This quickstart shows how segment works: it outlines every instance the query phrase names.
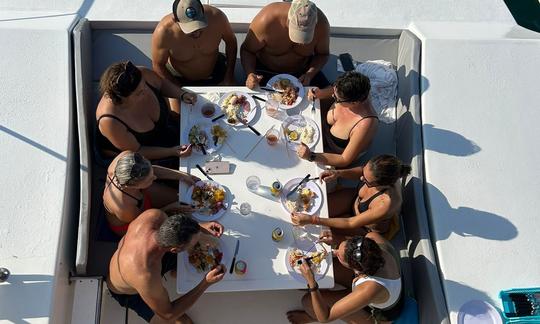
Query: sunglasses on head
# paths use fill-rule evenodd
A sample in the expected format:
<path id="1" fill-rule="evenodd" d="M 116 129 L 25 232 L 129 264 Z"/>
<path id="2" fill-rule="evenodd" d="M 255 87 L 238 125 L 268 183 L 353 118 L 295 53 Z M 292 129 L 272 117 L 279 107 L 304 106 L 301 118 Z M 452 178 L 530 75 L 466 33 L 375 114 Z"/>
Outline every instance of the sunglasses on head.
<path id="1" fill-rule="evenodd" d="M 361 249 L 363 241 L 363 238 L 361 238 L 357 244 L 353 248 L 352 254 L 357 262 L 360 263 L 360 261 L 362 256 Z"/>
<path id="2" fill-rule="evenodd" d="M 369 188 L 377 186 L 378 185 L 374 182 L 370 182 L 365 178 L 366 177 L 362 175 L 361 177 L 361 181 Z"/>
<path id="3" fill-rule="evenodd" d="M 139 179 L 144 176 L 148 175 L 148 169 L 149 169 L 147 160 L 140 154 L 135 152 L 134 157 L 134 162 L 135 162 L 130 171 L 130 179 Z"/>
<path id="4" fill-rule="evenodd" d="M 118 75 L 117 82 L 117 87 L 121 95 L 128 95 L 136 89 L 141 79 L 141 73 L 139 69 L 130 61 L 128 61 L 124 71 Z"/>

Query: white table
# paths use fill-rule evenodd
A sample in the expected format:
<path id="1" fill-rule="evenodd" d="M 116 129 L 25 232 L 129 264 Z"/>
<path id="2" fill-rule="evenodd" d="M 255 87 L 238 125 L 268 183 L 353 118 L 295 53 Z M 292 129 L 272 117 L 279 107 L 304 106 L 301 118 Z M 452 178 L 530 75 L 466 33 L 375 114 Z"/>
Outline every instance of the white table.
<path id="1" fill-rule="evenodd" d="M 257 136 L 246 127 L 228 127 L 228 145 L 224 145 L 216 154 L 221 154 L 222 160 L 231 162 L 233 173 L 224 175 L 211 175 L 213 179 L 227 188 L 232 195 L 232 206 L 218 221 L 224 225 L 225 231 L 221 239 L 221 245 L 224 255 L 223 262 L 229 269 L 237 238 L 241 241 L 237 260 L 245 260 L 248 265 L 247 273 L 241 277 L 228 273 L 222 281 L 210 287 L 207 291 L 215 292 L 290 289 L 306 288 L 306 284 L 291 277 L 286 268 L 285 259 L 287 248 L 294 244 L 290 217 L 279 201 L 263 197 L 249 191 L 245 183 L 247 176 L 256 175 L 261 179 L 261 185 L 268 186 L 277 179 L 284 185 L 289 179 L 303 177 L 309 173 L 313 177 L 320 173 L 321 169 L 317 164 L 299 159 L 293 151 L 287 152 L 285 145 L 280 138 L 278 145 L 270 146 L 263 138 L 247 159 L 243 159 L 248 152 L 273 124 L 279 130 L 282 121 L 269 117 L 264 110 L 264 102 L 256 100 L 258 112 L 251 124 L 261 133 L 261 137 Z M 177 288 L 178 293 L 186 293 L 200 282 L 204 274 L 196 273 L 188 263 L 186 253 L 179 253 Z M 200 107 L 205 101 L 200 95 L 198 103 L 192 107 L 185 104 L 182 108 L 181 131 L 181 143 L 188 143 L 187 134 L 190 126 L 199 120 L 210 120 L 201 116 Z M 197 163 L 202 166 L 210 159 L 209 155 L 194 154 L 180 161 L 180 170 L 205 179 L 204 175 L 195 167 Z M 315 113 L 311 113 L 311 104 L 306 98 L 300 105 L 288 113 L 292 114 L 301 111 L 304 116 L 315 120 L 320 129 L 320 115 L 319 102 L 315 103 L 317 109 Z M 244 87 L 191 87 L 191 91 L 201 94 L 212 92 L 242 91 L 255 94 L 254 92 Z M 328 257 L 329 267 L 325 277 L 319 281 L 320 288 L 330 288 L 334 286 L 332 258 Z M 286 233 L 284 239 L 278 244 L 271 239 L 271 231 L 278 226 Z M 325 186 L 321 184 L 323 204 L 319 212 L 319 217 L 328 217 Z M 251 214 L 246 216 L 239 213 L 239 205 L 244 202 L 249 202 L 253 208 Z M 190 197 L 186 197 L 187 186 L 180 184 L 179 197 L 185 201 L 190 201 Z M 309 225 L 305 229 L 313 235 L 318 235 L 320 228 Z M 322 152 L 322 135 L 313 151 Z M 257 94 L 259 97 L 266 98 L 264 94 Z"/>

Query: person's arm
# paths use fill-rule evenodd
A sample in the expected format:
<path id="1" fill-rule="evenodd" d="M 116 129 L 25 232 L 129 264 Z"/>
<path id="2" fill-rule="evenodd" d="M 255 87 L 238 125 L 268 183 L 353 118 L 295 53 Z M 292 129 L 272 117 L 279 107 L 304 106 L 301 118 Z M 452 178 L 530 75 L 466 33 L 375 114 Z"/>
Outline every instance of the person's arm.
<path id="1" fill-rule="evenodd" d="M 175 170 L 157 165 L 152 165 L 154 172 L 154 174 L 158 179 L 177 180 L 185 182 L 191 185 L 195 182 L 201 180 L 197 177 L 193 176 L 181 171 Z"/>
<path id="2" fill-rule="evenodd" d="M 357 130 L 352 133 L 348 144 L 344 151 L 340 154 L 332 153 L 315 153 L 313 161 L 321 164 L 334 166 L 337 167 L 347 167 L 358 157 L 361 152 L 367 150 L 373 138 L 366 136 L 368 135 L 369 127 L 363 127 L 360 125 Z M 311 153 L 311 152 L 307 146 L 303 145 L 298 149 L 298 153 L 301 158 L 308 159 Z"/>
<path id="3" fill-rule="evenodd" d="M 174 77 L 166 67 L 166 65 L 169 59 L 169 49 L 166 43 L 167 35 L 166 36 L 167 31 L 165 27 L 161 26 L 161 22 L 156 28 L 152 36 L 152 67 L 155 73 L 156 73 L 161 77 L 170 81 L 176 84 L 176 81 Z"/>
<path id="4" fill-rule="evenodd" d="M 376 283 L 366 282 L 356 287 L 351 293 L 339 300 L 331 306 L 326 303 L 322 295 L 318 289 L 310 293 L 314 312 L 317 320 L 322 323 L 326 323 L 340 319 L 352 314 L 365 307 L 377 294 L 381 288 Z M 307 283 L 310 287 L 314 287 L 314 283 Z"/>
<path id="5" fill-rule="evenodd" d="M 328 22 L 322 11 L 320 15 L 319 14 L 320 21 L 316 28 L 315 34 L 317 38 L 317 43 L 314 50 L 314 55 L 310 62 L 309 66 L 306 71 L 299 79 L 305 86 L 309 85 L 311 81 L 315 76 L 324 66 L 328 60 L 329 56 L 329 35 L 330 27 Z"/>
<path id="6" fill-rule="evenodd" d="M 197 286 L 184 295 L 171 302 L 167 290 L 163 287 L 159 273 L 151 276 L 153 278 L 140 278 L 140 281 L 145 283 L 140 287 L 135 287 L 146 304 L 160 317 L 165 320 L 170 321 L 175 320 L 182 316 L 200 297 L 212 284 L 219 281 L 223 278 L 225 266 L 220 265 L 208 273 Z"/>
<path id="7" fill-rule="evenodd" d="M 324 218 L 314 217 L 312 223 L 338 229 L 356 229 L 366 225 L 375 224 L 379 222 L 387 216 L 390 210 L 391 204 L 389 200 L 384 197 L 382 197 L 375 208 L 371 208 L 364 212 L 351 217 L 329 218 Z"/>
<path id="8" fill-rule="evenodd" d="M 140 144 L 131 132 L 123 125 L 118 121 L 112 118 L 104 118 L 100 120 L 99 127 L 100 132 L 117 148 L 121 151 L 131 151 L 138 152 L 148 159 L 156 159 L 174 156 L 178 156 L 178 147 L 173 147 L 169 148 L 163 147 L 141 146 Z"/>
<path id="9" fill-rule="evenodd" d="M 260 23 L 256 21 L 257 17 L 256 16 L 254 20 L 251 24 L 245 39 L 241 46 L 240 50 L 241 62 L 246 74 L 247 75 L 255 73 L 256 65 L 256 54 L 265 47 L 265 43 L 258 31 L 259 27 L 258 26 Z"/>
<path id="10" fill-rule="evenodd" d="M 227 65 L 226 70 L 225 77 L 223 81 L 226 85 L 235 85 L 234 73 L 236 61 L 237 53 L 237 41 L 236 37 L 226 16 L 223 12 L 219 11 L 219 19 L 221 20 L 222 30 L 223 31 L 222 38 L 225 43 L 225 52 Z"/>
<path id="11" fill-rule="evenodd" d="M 180 87 L 173 82 L 161 77 L 153 71 L 145 68 L 140 68 L 141 72 L 142 72 L 145 79 L 156 88 L 159 89 L 161 95 L 165 97 L 172 98 L 177 98 L 184 102 L 192 104 L 196 102 L 197 98 L 197 95 L 186 90 Z"/>
<path id="12" fill-rule="evenodd" d="M 254 89 L 264 77 L 256 74 L 256 54 L 265 47 L 264 34 L 264 19 L 266 12 L 263 8 L 255 17 L 249 27 L 249 29 L 245 39 L 241 46 L 240 52 L 241 62 L 247 77 L 246 80 L 246 86 L 251 89 Z"/>

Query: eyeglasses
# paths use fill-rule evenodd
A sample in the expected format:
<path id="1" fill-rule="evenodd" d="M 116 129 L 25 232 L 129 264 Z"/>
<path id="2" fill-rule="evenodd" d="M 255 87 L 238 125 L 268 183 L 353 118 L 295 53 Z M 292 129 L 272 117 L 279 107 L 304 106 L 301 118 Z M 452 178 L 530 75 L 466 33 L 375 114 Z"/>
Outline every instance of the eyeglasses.
<path id="1" fill-rule="evenodd" d="M 368 188 L 371 188 L 376 186 L 378 185 L 374 182 L 370 182 L 366 179 L 364 175 L 362 175 L 360 179 Z"/>
<path id="2" fill-rule="evenodd" d="M 351 100 L 345 99 L 338 99 L 336 95 L 333 92 L 332 97 L 334 99 L 335 103 L 343 103 L 352 102 Z"/>

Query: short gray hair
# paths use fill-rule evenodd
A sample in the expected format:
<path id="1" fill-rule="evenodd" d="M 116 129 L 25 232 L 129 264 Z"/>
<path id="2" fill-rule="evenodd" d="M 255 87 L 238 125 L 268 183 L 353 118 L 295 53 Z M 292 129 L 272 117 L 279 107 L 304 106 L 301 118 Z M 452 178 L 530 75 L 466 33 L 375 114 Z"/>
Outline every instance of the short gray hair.
<path id="1" fill-rule="evenodd" d="M 135 152 L 130 152 L 125 154 L 118 160 L 115 168 L 114 175 L 118 182 L 122 186 L 128 185 L 133 185 L 137 183 L 141 180 L 145 178 L 149 174 L 152 167 L 151 163 L 139 153 Z"/>

